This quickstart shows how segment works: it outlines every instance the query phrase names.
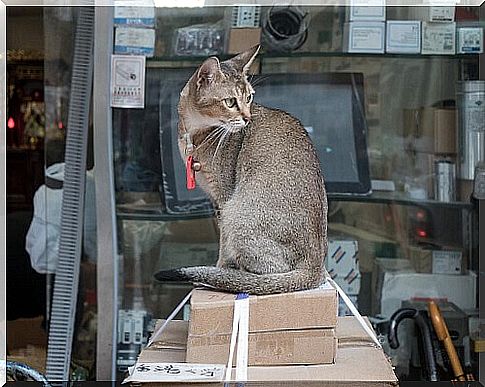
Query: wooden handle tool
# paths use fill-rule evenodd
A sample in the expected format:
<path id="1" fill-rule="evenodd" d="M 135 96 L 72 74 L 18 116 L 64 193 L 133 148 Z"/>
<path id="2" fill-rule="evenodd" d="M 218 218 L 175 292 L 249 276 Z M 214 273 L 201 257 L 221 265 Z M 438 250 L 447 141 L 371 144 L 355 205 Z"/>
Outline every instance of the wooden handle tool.
<path id="1" fill-rule="evenodd" d="M 451 364 L 455 377 L 460 381 L 466 381 L 466 378 L 455 348 L 453 344 L 450 336 L 445 322 L 443 318 L 440 310 L 438 306 L 434 301 L 430 301 L 428 305 L 430 318 L 432 322 L 434 329 L 439 340 L 442 341 L 445 348 Z"/>

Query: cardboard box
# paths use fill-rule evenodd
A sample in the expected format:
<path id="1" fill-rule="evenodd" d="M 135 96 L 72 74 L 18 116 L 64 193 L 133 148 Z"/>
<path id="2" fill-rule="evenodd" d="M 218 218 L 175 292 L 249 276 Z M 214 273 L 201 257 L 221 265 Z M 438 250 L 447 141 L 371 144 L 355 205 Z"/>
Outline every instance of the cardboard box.
<path id="1" fill-rule="evenodd" d="M 416 272 L 421 273 L 446 274 L 461 275 L 464 271 L 462 251 L 452 249 L 452 248 L 442 250 L 424 249 L 422 247 L 409 245 L 407 250 L 409 258 Z"/>
<path id="2" fill-rule="evenodd" d="M 468 53 L 473 54 L 483 53 L 483 27 L 468 27 L 466 28 L 457 28 L 457 54 L 466 54 Z"/>
<path id="3" fill-rule="evenodd" d="M 334 328 L 337 320 L 337 293 L 329 284 L 325 284 L 321 288 L 290 293 L 261 296 L 249 296 L 250 309 L 249 324 L 249 333 L 283 330 L 298 330 L 316 328 Z M 191 306 L 189 332 L 191 336 L 218 335 L 230 334 L 232 330 L 232 320 L 235 294 L 196 289 L 191 298 Z"/>
<path id="4" fill-rule="evenodd" d="M 372 22 L 350 22 L 345 24 L 344 29 L 344 46 L 347 52 L 352 53 L 384 53 L 385 49 L 385 22 Z"/>
<path id="5" fill-rule="evenodd" d="M 23 318 L 12 320 L 6 322 L 6 333 L 7 345 L 9 350 L 25 348 L 29 346 L 46 347 L 48 339 L 47 336 L 46 329 L 42 326 L 44 318 L 40 316 L 33 318 Z"/>
<path id="6" fill-rule="evenodd" d="M 441 55 L 454 55 L 456 51 L 455 34 L 456 36 L 456 22 L 448 23 L 443 23 L 423 22 L 422 27 L 422 47 L 421 52 L 422 54 Z"/>
<path id="7" fill-rule="evenodd" d="M 421 53 L 421 21 L 394 20 L 396 21 L 387 21 L 386 30 L 386 52 L 391 53 Z"/>
<path id="8" fill-rule="evenodd" d="M 261 40 L 261 28 L 231 28 L 229 32 L 229 36 L 227 52 L 230 54 L 235 54 L 240 53 L 247 50 L 252 47 L 259 44 Z"/>
<path id="9" fill-rule="evenodd" d="M 377 269 L 378 277 L 376 283 L 375 295 L 376 299 L 374 303 L 382 316 L 389 317 L 401 306 L 402 301 L 409 300 L 416 298 L 430 298 L 446 300 L 452 302 L 462 309 L 472 309 L 476 307 L 476 274 L 471 271 L 463 275 L 434 274 L 418 273 L 414 272 L 408 260 L 403 260 L 387 259 L 387 261 L 407 261 L 402 268 L 395 267 L 391 270 L 381 265 L 389 263 L 380 258 L 375 264 L 382 267 Z"/>
<path id="10" fill-rule="evenodd" d="M 271 382 L 292 383 L 301 387 L 320 385 L 331 386 L 350 387 L 370 385 L 375 386 L 396 386 L 398 382 L 390 362 L 382 350 L 374 347 L 370 338 L 354 317 L 338 318 L 336 329 L 338 344 L 336 363 L 332 364 L 307 366 L 284 366 L 248 367 L 248 382 L 254 382 L 267 383 Z M 163 351 L 156 351 L 150 347 L 141 352 L 137 365 L 149 363 L 175 362 Z M 220 386 L 222 382 L 217 383 L 199 384 L 197 386 Z M 150 385 L 154 387 L 158 385 L 169 385 L 151 380 Z M 190 382 L 177 384 L 178 387 L 193 386 Z M 172 323 L 170 323 L 166 332 L 170 332 Z M 136 379 L 127 379 L 127 381 L 136 382 Z M 148 350 L 150 355 L 146 356 Z"/>
<path id="11" fill-rule="evenodd" d="M 361 276 L 359 271 L 358 248 L 358 242 L 355 240 L 331 239 L 329 241 L 327 258 L 325 262 L 327 270 L 330 275 L 345 292 L 348 295 L 358 295 L 360 288 L 360 282 Z"/>
<path id="12" fill-rule="evenodd" d="M 141 352 L 138 358 L 138 362 L 157 362 L 161 358 L 166 359 L 167 362 L 185 362 L 189 322 L 180 320 L 172 320 L 162 334 L 160 338 L 156 339 L 151 345 Z M 157 332 L 157 331 L 165 321 L 161 319 L 157 321 L 154 331 Z"/>
<path id="13" fill-rule="evenodd" d="M 283 331 L 249 333 L 248 344 L 248 365 L 252 366 L 329 364 L 334 363 L 337 345 L 334 328 L 330 328 L 324 329 L 291 330 Z M 188 335 L 186 361 L 190 363 L 204 363 L 225 364 L 229 356 L 231 335 L 194 336 Z"/>
<path id="14" fill-rule="evenodd" d="M 456 109 L 424 108 L 419 109 L 404 109 L 403 114 L 403 137 L 408 138 L 409 142 L 409 148 L 417 152 L 444 154 L 456 154 Z"/>

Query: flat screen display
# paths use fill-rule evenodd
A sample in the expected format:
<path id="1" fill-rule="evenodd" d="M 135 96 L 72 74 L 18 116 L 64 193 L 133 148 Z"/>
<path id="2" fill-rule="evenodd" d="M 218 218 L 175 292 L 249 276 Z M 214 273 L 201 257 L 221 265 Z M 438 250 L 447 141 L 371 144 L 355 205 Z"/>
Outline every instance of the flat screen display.
<path id="1" fill-rule="evenodd" d="M 366 136 L 367 130 L 364 109 L 363 75 L 359 73 L 328 73 L 326 74 L 266 74 L 261 77 L 256 76 L 251 80 L 255 85 L 255 101 L 262 105 L 286 111 L 300 120 L 315 145 L 325 179 L 326 189 L 329 194 L 356 194 L 361 195 L 370 193 L 370 183 Z M 188 78 L 178 80 L 162 81 L 160 96 L 160 131 L 164 194 L 167 211 L 177 213 L 194 213 L 211 211 L 211 206 L 204 192 L 199 189 L 188 191 L 185 186 L 185 167 L 179 154 L 177 142 L 177 106 L 179 94 Z"/>

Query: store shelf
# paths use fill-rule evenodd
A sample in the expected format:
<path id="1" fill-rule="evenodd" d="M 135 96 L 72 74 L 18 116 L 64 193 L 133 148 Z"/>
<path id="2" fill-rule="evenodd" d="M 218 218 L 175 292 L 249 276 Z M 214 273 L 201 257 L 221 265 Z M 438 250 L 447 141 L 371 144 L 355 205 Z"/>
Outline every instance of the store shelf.
<path id="1" fill-rule="evenodd" d="M 381 58 L 421 59 L 478 59 L 480 55 L 476 54 L 435 55 L 407 54 L 394 54 L 386 53 L 382 54 L 366 53 L 329 52 L 294 52 L 290 53 L 278 52 L 276 53 L 264 53 L 259 55 L 259 60 L 284 59 L 311 58 L 353 57 L 358 58 L 364 57 Z M 194 56 L 163 56 L 148 58 L 146 64 L 147 68 L 168 67 L 181 66 L 183 63 L 196 65 L 208 57 L 205 55 L 196 55 Z M 234 55 L 223 54 L 218 55 L 222 61 L 231 57 Z"/>
<path id="2" fill-rule="evenodd" d="M 213 216 L 213 212 L 208 213 L 178 214 L 171 214 L 166 212 L 161 204 L 122 204 L 117 206 L 117 215 L 120 220 L 143 221 L 166 221 L 189 220 L 211 217 Z"/>
<path id="3" fill-rule="evenodd" d="M 328 195 L 329 201 L 341 201 L 382 204 L 392 204 L 408 206 L 427 207 L 453 208 L 458 209 L 472 209 L 473 205 L 469 202 L 461 202 L 457 201 L 453 202 L 445 202 L 428 199 L 424 200 L 420 200 L 412 198 L 401 192 L 392 192 L 376 191 L 369 195 L 353 195 L 331 194 Z"/>
<path id="4" fill-rule="evenodd" d="M 433 200 L 419 200 L 408 197 L 406 194 L 398 192 L 375 192 L 369 195 L 328 194 L 329 201 L 342 202 L 354 202 L 374 204 L 390 204 L 407 206 L 448 208 L 455 209 L 469 210 L 473 208 L 472 204 L 468 202 L 444 202 Z M 145 221 L 166 221 L 189 220 L 211 217 L 214 213 L 175 214 L 166 213 L 161 204 L 122 204 L 117 206 L 117 215 L 120 220 Z"/>

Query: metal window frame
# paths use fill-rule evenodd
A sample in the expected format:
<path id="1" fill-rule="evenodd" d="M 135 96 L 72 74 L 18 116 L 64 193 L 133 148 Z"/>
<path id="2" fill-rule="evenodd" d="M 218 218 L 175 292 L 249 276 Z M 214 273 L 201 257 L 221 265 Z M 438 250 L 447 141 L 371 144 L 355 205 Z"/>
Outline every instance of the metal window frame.
<path id="1" fill-rule="evenodd" d="M 96 380 L 116 380 L 116 368 L 118 296 L 118 268 L 117 237 L 113 156 L 112 129 L 112 110 L 110 106 L 110 94 L 111 58 L 113 43 L 113 15 L 114 7 L 110 6 L 96 7 L 95 12 L 94 78 L 93 103 L 95 183 L 97 224 L 97 294 L 98 310 Z"/>

